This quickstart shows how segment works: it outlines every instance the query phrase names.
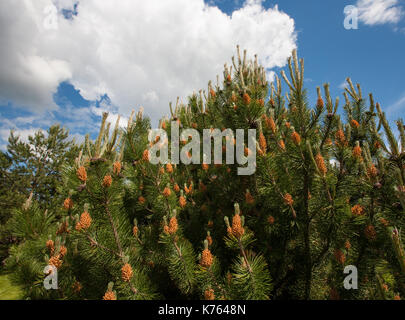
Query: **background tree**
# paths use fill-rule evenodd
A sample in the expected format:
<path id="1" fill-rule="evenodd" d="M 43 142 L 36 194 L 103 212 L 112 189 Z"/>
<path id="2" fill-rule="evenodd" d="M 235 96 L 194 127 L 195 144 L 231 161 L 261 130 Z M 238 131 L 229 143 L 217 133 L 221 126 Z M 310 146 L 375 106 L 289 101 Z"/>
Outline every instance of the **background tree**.
<path id="1" fill-rule="evenodd" d="M 12 130 L 8 139 L 7 152 L 0 152 L 0 206 L 2 209 L 0 214 L 1 242 L 2 247 L 0 259 L 4 260 L 10 241 L 17 239 L 12 237 L 5 226 L 5 224 L 12 214 L 13 209 L 20 208 L 25 201 L 29 196 L 31 192 L 36 203 L 42 210 L 50 210 L 60 205 L 61 197 L 58 190 L 61 180 L 62 167 L 65 163 L 73 160 L 79 149 L 73 140 L 69 138 L 68 130 L 58 125 L 53 125 L 45 132 L 40 130 L 29 136 L 27 142 L 22 141 Z"/>

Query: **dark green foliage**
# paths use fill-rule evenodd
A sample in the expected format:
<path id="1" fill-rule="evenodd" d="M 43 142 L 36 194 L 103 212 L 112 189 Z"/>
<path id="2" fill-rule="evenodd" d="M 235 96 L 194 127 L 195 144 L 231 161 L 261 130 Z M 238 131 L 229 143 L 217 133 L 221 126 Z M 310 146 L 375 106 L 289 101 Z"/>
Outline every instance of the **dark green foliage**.
<path id="1" fill-rule="evenodd" d="M 354 87 L 349 78 L 344 107 L 346 122 L 338 113 L 339 99 L 332 101 L 328 84 L 318 90 L 318 101 L 314 104 L 309 103 L 304 85 L 304 68 L 295 51 L 288 62 L 289 76 L 282 72 L 287 91 L 283 92 L 280 78 L 270 85 L 266 82 L 264 69 L 255 61 L 247 61 L 238 54 L 233 73 L 225 66 L 223 85 L 208 85 L 208 91 L 190 97 L 187 106 L 177 103 L 174 110 L 170 104 L 171 117 L 181 128 L 208 129 L 257 129 L 257 144 L 256 171 L 250 176 L 237 175 L 237 165 L 221 164 L 150 164 L 148 148 L 157 143 L 167 144 L 170 151 L 174 141 L 148 141 L 150 121 L 142 117 L 142 112 L 131 115 L 126 130 L 118 128 L 118 120 L 112 134 L 104 113 L 98 138 L 93 142 L 87 138 L 83 149 L 74 161 L 62 161 L 63 165 L 57 173 L 62 177 L 59 202 L 46 217 L 40 203 L 47 202 L 40 192 L 22 211 L 16 211 L 10 223 L 13 235 L 26 240 L 13 248 L 7 265 L 30 298 L 91 299 L 114 298 L 123 299 L 395 299 L 404 296 L 405 257 L 401 236 L 405 223 L 404 213 L 405 201 L 405 135 L 402 122 L 398 121 L 401 145 L 395 138 L 382 110 L 370 94 L 368 101 L 362 97 L 360 86 Z M 47 291 L 42 287 L 43 269 L 48 263 L 58 263 L 59 290 Z M 352 264 L 358 268 L 358 290 L 348 290 L 343 287 L 344 267 Z M 164 117 L 158 125 L 170 135 L 173 123 Z M 74 204 L 62 209 L 63 198 L 69 199 Z M 10 160 L 4 155 L 2 162 L 6 167 Z M 245 135 L 245 153 L 249 152 Z"/>

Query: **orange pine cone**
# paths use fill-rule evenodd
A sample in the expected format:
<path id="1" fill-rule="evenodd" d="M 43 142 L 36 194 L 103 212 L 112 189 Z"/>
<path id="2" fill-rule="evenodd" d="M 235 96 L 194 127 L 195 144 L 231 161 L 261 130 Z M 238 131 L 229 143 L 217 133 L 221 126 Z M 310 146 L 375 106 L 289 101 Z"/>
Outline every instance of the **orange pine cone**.
<path id="1" fill-rule="evenodd" d="M 361 205 L 355 204 L 357 205 L 354 205 L 351 209 L 352 214 L 356 216 L 360 216 L 363 215 L 364 211 L 364 209 Z"/>
<path id="2" fill-rule="evenodd" d="M 81 283 L 77 281 L 76 280 L 72 286 L 73 290 L 75 293 L 79 293 L 81 291 L 82 287 Z"/>
<path id="3" fill-rule="evenodd" d="M 226 80 L 227 78 L 227 82 L 231 82 L 231 75 L 228 74 Z"/>
<path id="4" fill-rule="evenodd" d="M 324 102 L 322 98 L 323 97 L 318 97 L 316 106 L 318 107 L 316 108 L 320 108 L 320 109 L 324 107 Z"/>
<path id="5" fill-rule="evenodd" d="M 138 203 L 142 205 L 146 202 L 146 199 L 142 196 L 141 195 L 138 199 Z"/>
<path id="6" fill-rule="evenodd" d="M 292 126 L 291 125 L 290 122 L 286 122 L 285 125 L 288 129 Z"/>
<path id="7" fill-rule="evenodd" d="M 172 173 L 173 172 L 173 168 L 172 164 L 168 163 L 166 165 L 166 170 L 168 173 Z"/>
<path id="8" fill-rule="evenodd" d="M 145 149 L 143 153 L 142 159 L 145 161 L 149 161 L 150 159 L 150 154 L 148 149 Z"/>
<path id="9" fill-rule="evenodd" d="M 334 253 L 335 258 L 337 261 L 339 263 L 343 265 L 346 259 L 346 258 L 344 254 L 340 249 L 336 249 Z"/>
<path id="10" fill-rule="evenodd" d="M 110 187 L 112 183 L 112 177 L 110 175 L 106 175 L 103 179 L 102 186 L 106 188 Z"/>
<path id="11" fill-rule="evenodd" d="M 107 291 L 103 297 L 103 300 L 117 300 L 115 295 L 114 292 L 110 291 Z"/>
<path id="12" fill-rule="evenodd" d="M 359 128 L 360 124 L 355 120 L 353 118 L 350 123 L 353 128 Z"/>
<path id="13" fill-rule="evenodd" d="M 121 269 L 122 280 L 126 282 L 129 282 L 131 279 L 133 275 L 133 271 L 131 266 L 129 265 L 131 264 L 126 263 Z"/>
<path id="14" fill-rule="evenodd" d="M 171 192 L 170 188 L 166 187 L 165 188 L 163 191 L 163 195 L 166 197 L 169 197 L 171 194 Z"/>
<path id="15" fill-rule="evenodd" d="M 345 245 L 346 250 L 349 250 L 351 248 L 351 244 L 349 240 L 346 240 Z"/>
<path id="16" fill-rule="evenodd" d="M 259 145 L 262 151 L 265 153 L 267 148 L 267 144 L 266 139 L 262 132 L 261 132 L 259 136 Z"/>
<path id="17" fill-rule="evenodd" d="M 190 187 L 187 187 L 185 184 L 184 189 L 186 194 L 188 194 L 192 193 L 192 184 L 190 184 Z"/>
<path id="18" fill-rule="evenodd" d="M 181 208 L 185 208 L 186 204 L 187 204 L 186 199 L 182 196 L 180 196 L 179 200 L 179 204 Z"/>
<path id="19" fill-rule="evenodd" d="M 216 97 L 216 93 L 212 88 L 210 90 L 210 94 L 212 98 L 215 98 Z"/>
<path id="20" fill-rule="evenodd" d="M 120 174 L 122 166 L 120 162 L 119 161 L 115 161 L 117 162 L 114 162 L 113 167 L 113 173 L 117 175 Z"/>
<path id="21" fill-rule="evenodd" d="M 355 146 L 352 151 L 352 154 L 354 158 L 361 159 L 362 150 L 360 146 Z"/>
<path id="22" fill-rule="evenodd" d="M 244 93 L 243 96 L 243 100 L 246 105 L 249 105 L 251 101 L 251 100 L 250 96 L 246 93 Z"/>
<path id="23" fill-rule="evenodd" d="M 175 234 L 177 232 L 178 228 L 178 224 L 177 219 L 176 217 L 172 217 L 169 222 L 168 229 L 169 234 Z"/>
<path id="24" fill-rule="evenodd" d="M 164 227 L 164 233 L 169 234 L 169 227 L 170 226 L 166 225 Z"/>
<path id="25" fill-rule="evenodd" d="M 276 219 L 272 216 L 269 216 L 268 218 L 268 222 L 270 225 L 274 224 L 275 220 Z"/>
<path id="26" fill-rule="evenodd" d="M 377 177 L 378 173 L 378 171 L 376 167 L 375 167 L 373 163 L 367 170 L 367 173 L 369 177 L 373 178 Z"/>
<path id="27" fill-rule="evenodd" d="M 375 240 L 376 236 L 376 232 L 374 226 L 370 225 L 369 225 L 365 228 L 364 232 L 367 239 L 371 241 Z"/>
<path id="28" fill-rule="evenodd" d="M 294 144 L 298 146 L 300 144 L 301 140 L 301 138 L 299 134 L 295 131 L 291 134 L 291 137 L 293 141 Z"/>
<path id="29" fill-rule="evenodd" d="M 380 218 L 380 220 L 379 220 L 381 224 L 382 224 L 387 227 L 389 225 L 389 221 L 384 218 Z"/>
<path id="30" fill-rule="evenodd" d="M 86 211 L 82 213 L 80 219 L 80 225 L 82 229 L 88 229 L 90 226 L 92 222 L 92 219 L 90 215 L 87 211 Z"/>
<path id="31" fill-rule="evenodd" d="M 64 257 L 67 253 L 67 249 L 66 247 L 62 245 L 60 248 L 59 253 L 61 256 L 62 257 Z"/>
<path id="32" fill-rule="evenodd" d="M 242 226 L 241 218 L 239 214 L 235 214 L 233 217 L 232 222 L 232 233 L 235 237 L 239 239 L 244 233 L 245 231 L 243 227 Z"/>
<path id="33" fill-rule="evenodd" d="M 80 222 L 77 222 L 75 226 L 75 230 L 77 231 L 81 231 L 82 230 L 82 226 L 81 226 Z"/>
<path id="34" fill-rule="evenodd" d="M 345 135 L 343 131 L 343 129 L 342 131 L 341 129 L 336 132 L 335 137 L 338 143 L 338 145 L 342 146 L 347 145 L 347 143 Z"/>
<path id="35" fill-rule="evenodd" d="M 318 153 L 315 158 L 315 161 L 318 169 L 323 176 L 327 173 L 327 170 L 326 165 L 325 165 L 323 156 L 319 153 Z"/>
<path id="36" fill-rule="evenodd" d="M 249 191 L 245 193 L 246 203 L 249 204 L 253 204 L 255 201 L 254 197 L 253 197 Z"/>
<path id="37" fill-rule="evenodd" d="M 180 188 L 178 184 L 176 183 L 174 186 L 174 190 L 177 194 L 180 190 Z"/>
<path id="38" fill-rule="evenodd" d="M 275 134 L 277 130 L 276 124 L 275 123 L 272 117 L 266 117 L 266 124 L 267 128 L 271 130 L 273 134 Z"/>
<path id="39" fill-rule="evenodd" d="M 205 172 L 206 171 L 209 169 L 209 165 L 205 163 L 202 164 L 202 168 Z"/>
<path id="40" fill-rule="evenodd" d="M 209 249 L 207 248 L 208 249 L 204 249 L 201 256 L 201 260 L 200 262 L 201 266 L 205 268 L 209 268 L 213 263 L 213 257 Z"/>
<path id="41" fill-rule="evenodd" d="M 262 99 L 258 99 L 257 101 L 259 105 L 263 107 L 264 105 L 264 100 Z"/>
<path id="42" fill-rule="evenodd" d="M 73 205 L 73 203 L 72 199 L 68 198 L 67 197 L 64 201 L 64 207 L 67 211 L 68 210 L 72 209 Z"/>
<path id="43" fill-rule="evenodd" d="M 137 236 L 138 232 L 139 231 L 137 226 L 134 226 L 133 229 L 133 235 L 136 236 Z"/>
<path id="44" fill-rule="evenodd" d="M 292 206 L 294 202 L 293 198 L 292 197 L 289 193 L 286 193 L 283 197 L 284 203 L 289 206 Z"/>
<path id="45" fill-rule="evenodd" d="M 204 296 L 205 300 L 213 300 L 215 299 L 214 290 L 212 289 L 208 289 L 204 291 Z"/>
<path id="46" fill-rule="evenodd" d="M 286 147 L 285 149 L 285 144 L 283 140 L 282 139 L 279 141 L 279 145 L 281 149 L 285 151 Z"/>
<path id="47" fill-rule="evenodd" d="M 62 260 L 60 260 L 59 256 L 53 256 L 49 259 L 48 264 L 53 266 L 57 268 L 58 269 L 60 268 L 62 264 Z"/>
<path id="48" fill-rule="evenodd" d="M 54 245 L 54 241 L 53 240 L 49 240 L 46 242 L 46 246 L 50 252 L 51 257 L 54 253 L 55 249 Z"/>
<path id="49" fill-rule="evenodd" d="M 87 181 L 87 174 L 86 170 L 84 166 L 82 166 L 78 168 L 76 173 L 78 178 L 79 178 L 80 181 L 85 182 Z"/>

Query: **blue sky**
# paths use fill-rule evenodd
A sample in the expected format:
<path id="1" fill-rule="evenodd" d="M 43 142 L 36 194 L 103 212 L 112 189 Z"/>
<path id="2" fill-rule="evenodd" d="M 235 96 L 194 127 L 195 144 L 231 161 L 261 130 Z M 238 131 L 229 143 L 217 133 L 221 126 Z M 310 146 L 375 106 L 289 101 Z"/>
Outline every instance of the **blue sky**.
<path id="1" fill-rule="evenodd" d="M 268 58 L 266 66 L 277 72 L 284 65 L 290 49 L 296 46 L 300 57 L 305 58 L 305 76 L 310 100 L 315 101 L 316 87 L 326 82 L 330 83 L 333 97 L 340 96 L 343 101 L 343 83 L 348 76 L 356 83 L 361 83 L 364 96 L 371 92 L 392 121 L 404 116 L 405 100 L 405 21 L 403 0 L 355 0 L 351 1 L 291 0 L 267 1 L 249 0 L 250 4 L 241 1 L 206 1 L 211 10 L 203 9 L 202 0 L 171 0 L 172 7 L 165 8 L 162 2 L 154 0 L 133 12 L 127 13 L 137 1 L 123 1 L 125 8 L 116 8 L 110 0 L 97 3 L 93 0 L 81 4 L 74 0 L 39 0 L 30 8 L 16 0 L 4 0 L 0 6 L 0 25 L 5 26 L 0 33 L 0 58 L 4 61 L 0 71 L 0 147 L 5 150 L 9 129 L 15 129 L 23 139 L 37 129 L 45 129 L 55 122 L 62 123 L 80 141 L 86 133 L 96 134 L 102 112 L 109 111 L 112 115 L 109 121 L 114 121 L 121 113 L 123 126 L 132 108 L 136 110 L 143 106 L 155 125 L 159 116 L 168 114 L 168 102 L 205 88 L 208 80 L 213 79 L 235 52 L 235 41 L 247 48 L 249 53 L 257 53 Z M 345 16 L 343 11 L 346 5 L 356 5 L 359 9 L 358 30 L 346 30 L 343 25 Z M 161 21 L 161 29 L 153 29 L 150 20 Z M 135 17 L 129 22 L 124 22 L 126 13 Z M 164 34 L 165 28 L 170 28 L 170 34 Z M 55 13 L 57 20 L 48 19 Z M 20 20 L 9 20 L 18 15 Z"/>

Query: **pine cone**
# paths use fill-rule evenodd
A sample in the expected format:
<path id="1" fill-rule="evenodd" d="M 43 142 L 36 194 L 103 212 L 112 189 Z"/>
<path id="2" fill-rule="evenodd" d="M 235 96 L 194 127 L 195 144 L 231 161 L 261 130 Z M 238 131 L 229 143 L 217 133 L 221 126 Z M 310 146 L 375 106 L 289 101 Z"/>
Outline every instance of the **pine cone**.
<path id="1" fill-rule="evenodd" d="M 254 204 L 255 200 L 254 198 L 248 190 L 245 195 L 246 203 L 249 204 Z"/>
<path id="2" fill-rule="evenodd" d="M 122 276 L 122 280 L 126 282 L 129 282 L 131 279 L 133 275 L 132 266 L 131 268 L 130 264 L 126 263 L 122 268 L 121 270 Z"/>
<path id="3" fill-rule="evenodd" d="M 319 153 L 318 153 L 315 158 L 315 161 L 318 169 L 323 176 L 327 173 L 327 170 L 326 165 L 325 165 L 323 156 Z"/>
<path id="4" fill-rule="evenodd" d="M 357 205 L 354 205 L 351 209 L 352 214 L 356 216 L 360 216 L 363 215 L 364 211 L 364 209 L 361 205 L 355 204 Z"/>
<path id="5" fill-rule="evenodd" d="M 243 227 L 242 226 L 241 218 L 239 214 L 235 214 L 233 217 L 232 222 L 232 233 L 235 237 L 239 239 L 244 233 L 245 232 Z"/>
<path id="6" fill-rule="evenodd" d="M 167 165 L 166 163 L 166 170 L 168 173 L 172 173 L 173 172 L 173 168 L 172 164 L 168 163 Z"/>
<path id="7" fill-rule="evenodd" d="M 141 195 L 138 199 L 138 203 L 142 205 L 146 202 L 146 199 L 142 196 Z"/>
<path id="8" fill-rule="evenodd" d="M 115 161 L 117 162 L 114 162 L 113 167 L 113 173 L 117 175 L 120 174 L 122 166 L 120 162 L 119 161 Z"/>
<path id="9" fill-rule="evenodd" d="M 179 200 L 179 204 L 181 208 L 185 208 L 186 204 L 187 204 L 186 199 L 182 196 L 180 196 Z"/>
<path id="10" fill-rule="evenodd" d="M 80 219 L 80 227 L 83 229 L 88 229 L 90 226 L 92 222 L 92 219 L 90 215 L 87 211 L 86 211 L 82 213 Z"/>
<path id="11" fill-rule="evenodd" d="M 209 268 L 213 263 L 213 257 L 209 249 L 208 248 L 203 250 L 200 263 L 202 267 L 207 268 Z"/>
<path id="12" fill-rule="evenodd" d="M 169 222 L 168 230 L 169 234 L 175 234 L 177 232 L 178 228 L 178 224 L 177 219 L 176 217 L 172 217 Z"/>
<path id="13" fill-rule="evenodd" d="M 117 300 L 115 294 L 111 291 L 107 291 L 103 297 L 103 300 Z"/>
<path id="14" fill-rule="evenodd" d="M 57 268 L 58 269 L 60 268 L 62 264 L 62 260 L 60 260 L 59 256 L 53 256 L 49 259 L 48 264 L 53 266 Z"/>
<path id="15" fill-rule="evenodd" d="M 368 225 L 365 229 L 364 231 L 365 235 L 368 240 L 373 241 L 376 239 L 376 232 L 374 226 L 370 225 Z"/>
<path id="16" fill-rule="evenodd" d="M 163 191 L 163 194 L 166 198 L 170 196 L 171 195 L 171 191 L 170 188 L 166 187 L 165 187 Z"/>
<path id="17" fill-rule="evenodd" d="M 336 249 L 334 253 L 335 259 L 336 257 L 337 262 L 343 265 L 346 259 L 345 255 L 344 254 L 340 249 Z"/>
<path id="18" fill-rule="evenodd" d="M 212 289 L 207 289 L 206 291 L 205 289 L 204 296 L 205 300 L 213 300 L 215 299 L 214 290 Z"/>
<path id="19" fill-rule="evenodd" d="M 78 177 L 80 181 L 85 182 L 87 181 L 87 174 L 86 170 L 84 166 L 82 166 L 78 168 L 76 174 L 77 172 L 77 177 Z"/>
<path id="20" fill-rule="evenodd" d="M 72 209 L 73 205 L 73 203 L 72 199 L 68 198 L 67 197 L 64 201 L 64 207 L 67 211 L 68 210 Z"/>
<path id="21" fill-rule="evenodd" d="M 106 175 L 103 179 L 103 181 L 102 186 L 106 188 L 110 187 L 112 183 L 112 177 L 110 175 Z"/>

